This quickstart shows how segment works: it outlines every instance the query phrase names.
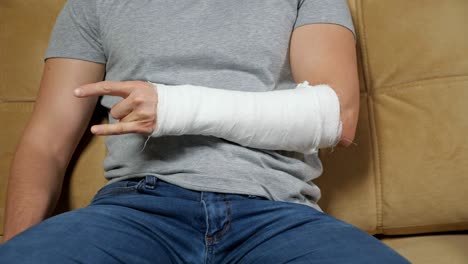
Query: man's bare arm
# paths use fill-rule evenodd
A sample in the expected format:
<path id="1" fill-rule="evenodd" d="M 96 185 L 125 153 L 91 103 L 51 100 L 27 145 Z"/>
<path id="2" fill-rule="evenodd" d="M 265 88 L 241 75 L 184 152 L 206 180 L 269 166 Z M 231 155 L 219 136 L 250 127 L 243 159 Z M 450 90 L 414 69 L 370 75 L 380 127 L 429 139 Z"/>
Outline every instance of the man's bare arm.
<path id="1" fill-rule="evenodd" d="M 290 59 L 292 74 L 296 82 L 302 82 L 306 80 L 312 85 L 321 84 L 327 84 L 334 89 L 340 99 L 342 128 L 342 135 L 339 146 L 349 146 L 354 139 L 357 125 L 359 110 L 359 84 L 357 68 L 356 47 L 354 38 L 352 32 L 343 26 L 332 24 L 308 24 L 294 29 L 291 39 L 290 52 Z"/>
<path id="2" fill-rule="evenodd" d="M 87 61 L 64 58 L 51 58 L 46 60 L 41 81 L 38 95 L 32 115 L 24 130 L 11 165 L 8 184 L 3 241 L 6 241 L 26 229 L 50 216 L 54 209 L 60 195 L 65 171 L 75 149 L 84 133 L 95 108 L 98 97 L 78 98 L 73 95 L 73 89 L 84 84 L 97 82 L 102 80 L 105 72 L 105 65 Z"/>

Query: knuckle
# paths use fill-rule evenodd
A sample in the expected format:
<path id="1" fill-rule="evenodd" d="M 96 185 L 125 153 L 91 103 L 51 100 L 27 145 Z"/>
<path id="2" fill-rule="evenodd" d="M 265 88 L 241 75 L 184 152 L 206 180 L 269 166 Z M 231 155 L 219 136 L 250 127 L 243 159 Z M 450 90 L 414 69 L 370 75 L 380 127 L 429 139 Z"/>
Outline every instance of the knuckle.
<path id="1" fill-rule="evenodd" d="M 144 133 L 148 134 L 153 132 L 153 130 L 154 126 L 153 128 L 154 123 L 150 122 L 146 122 L 141 128 L 141 132 Z"/>
<path id="2" fill-rule="evenodd" d="M 124 129 L 122 125 L 119 123 L 118 123 L 115 128 L 116 128 L 116 134 L 120 134 L 119 135 L 124 133 Z"/>
<path id="3" fill-rule="evenodd" d="M 144 84 L 145 86 L 151 88 L 149 89 L 154 89 L 155 87 L 156 86 L 152 83 L 148 82 L 144 82 Z"/>
<path id="4" fill-rule="evenodd" d="M 111 92 L 112 89 L 110 83 L 106 82 L 104 82 L 101 84 L 101 88 L 104 92 L 108 93 Z"/>
<path id="5" fill-rule="evenodd" d="M 136 95 L 133 99 L 133 103 L 137 105 L 141 105 L 142 104 L 146 101 L 144 96 L 138 95 Z"/>
<path id="6" fill-rule="evenodd" d="M 138 129 L 138 133 L 142 134 L 149 133 L 148 129 L 144 127 L 139 127 Z"/>
<path id="7" fill-rule="evenodd" d="M 133 88 L 134 93 L 138 93 L 141 89 L 145 87 L 145 82 L 141 81 L 128 81 L 127 84 Z"/>
<path id="8" fill-rule="evenodd" d="M 139 87 L 143 87 L 147 86 L 148 83 L 147 82 L 138 80 L 139 81 L 134 81 L 134 85 Z"/>
<path id="9" fill-rule="evenodd" d="M 136 115 L 140 120 L 143 116 L 144 118 L 144 110 L 140 109 L 137 109 L 134 111 Z"/>
<path id="10" fill-rule="evenodd" d="M 153 132 L 153 129 L 150 127 L 149 127 L 145 129 L 144 133 L 149 134 Z"/>
<path id="11" fill-rule="evenodd" d="M 139 116 L 146 119 L 151 119 L 155 118 L 155 113 L 153 113 L 153 112 L 146 109 L 141 109 L 143 110 L 139 110 L 138 113 Z"/>
<path id="12" fill-rule="evenodd" d="M 152 120 L 156 120 L 156 113 L 152 111 L 148 111 L 150 112 L 147 112 L 146 117 L 147 115 L 148 119 Z"/>
<path id="13" fill-rule="evenodd" d="M 145 82 L 138 80 L 133 80 L 129 81 L 126 81 L 127 84 L 134 86 L 139 86 L 143 84 Z"/>

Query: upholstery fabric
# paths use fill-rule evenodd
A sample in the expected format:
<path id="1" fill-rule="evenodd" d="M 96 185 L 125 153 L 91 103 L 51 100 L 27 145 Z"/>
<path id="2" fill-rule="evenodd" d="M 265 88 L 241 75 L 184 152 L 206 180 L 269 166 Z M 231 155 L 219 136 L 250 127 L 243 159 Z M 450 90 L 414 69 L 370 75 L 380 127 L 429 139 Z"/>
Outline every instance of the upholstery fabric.
<path id="1" fill-rule="evenodd" d="M 391 238 L 383 238 L 382 241 L 387 245 L 391 247 L 407 258 L 413 263 L 436 264 L 444 263 L 457 264 L 463 264 L 467 263 L 468 257 L 468 252 L 466 249 L 466 245 L 468 242 L 468 232 L 463 234 L 452 234 L 430 235 L 424 235 L 410 236 Z"/>
<path id="2" fill-rule="evenodd" d="M 468 57 L 465 51 L 468 46 L 468 35 L 463 32 L 467 21 L 468 1 L 453 0 L 440 3 L 421 1 L 385 1 L 357 0 L 349 2 L 358 34 L 359 58 L 361 69 L 361 110 L 355 145 L 347 149 L 337 149 L 333 152 L 321 151 L 321 158 L 324 162 L 324 174 L 315 182 L 324 191 L 319 205 L 327 212 L 351 222 L 371 233 L 394 234 L 409 234 L 468 229 L 468 142 L 465 137 L 468 126 L 467 106 L 464 102 L 468 99 Z"/>

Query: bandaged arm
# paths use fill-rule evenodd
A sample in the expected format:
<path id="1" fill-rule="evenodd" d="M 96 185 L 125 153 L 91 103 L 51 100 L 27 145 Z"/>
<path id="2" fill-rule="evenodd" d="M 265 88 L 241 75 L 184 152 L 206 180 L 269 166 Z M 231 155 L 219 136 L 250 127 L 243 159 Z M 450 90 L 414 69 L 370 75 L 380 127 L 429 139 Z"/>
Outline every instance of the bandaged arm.
<path id="1" fill-rule="evenodd" d="M 339 142 L 342 130 L 342 123 L 340 119 L 340 105 L 338 96 L 332 88 L 325 84 L 312 86 L 306 81 L 291 89 L 270 91 L 266 92 L 250 92 L 212 88 L 192 85 L 168 85 L 153 83 L 158 94 L 157 119 L 155 129 L 151 136 L 156 137 L 168 135 L 203 135 L 219 137 L 245 146 L 262 149 L 295 151 L 307 154 L 312 154 L 320 148 L 335 146 Z"/>

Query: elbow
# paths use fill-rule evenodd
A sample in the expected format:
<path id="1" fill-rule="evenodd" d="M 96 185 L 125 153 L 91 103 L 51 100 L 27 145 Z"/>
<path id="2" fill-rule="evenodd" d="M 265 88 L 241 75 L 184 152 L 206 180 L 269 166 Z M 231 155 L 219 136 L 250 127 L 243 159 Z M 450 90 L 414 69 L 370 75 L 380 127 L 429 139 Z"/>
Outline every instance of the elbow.
<path id="1" fill-rule="evenodd" d="M 338 146 L 347 147 L 354 143 L 359 113 L 359 104 L 354 105 L 356 106 L 345 108 L 345 109 L 341 111 L 342 131 L 340 138 L 340 141 L 338 142 Z"/>

